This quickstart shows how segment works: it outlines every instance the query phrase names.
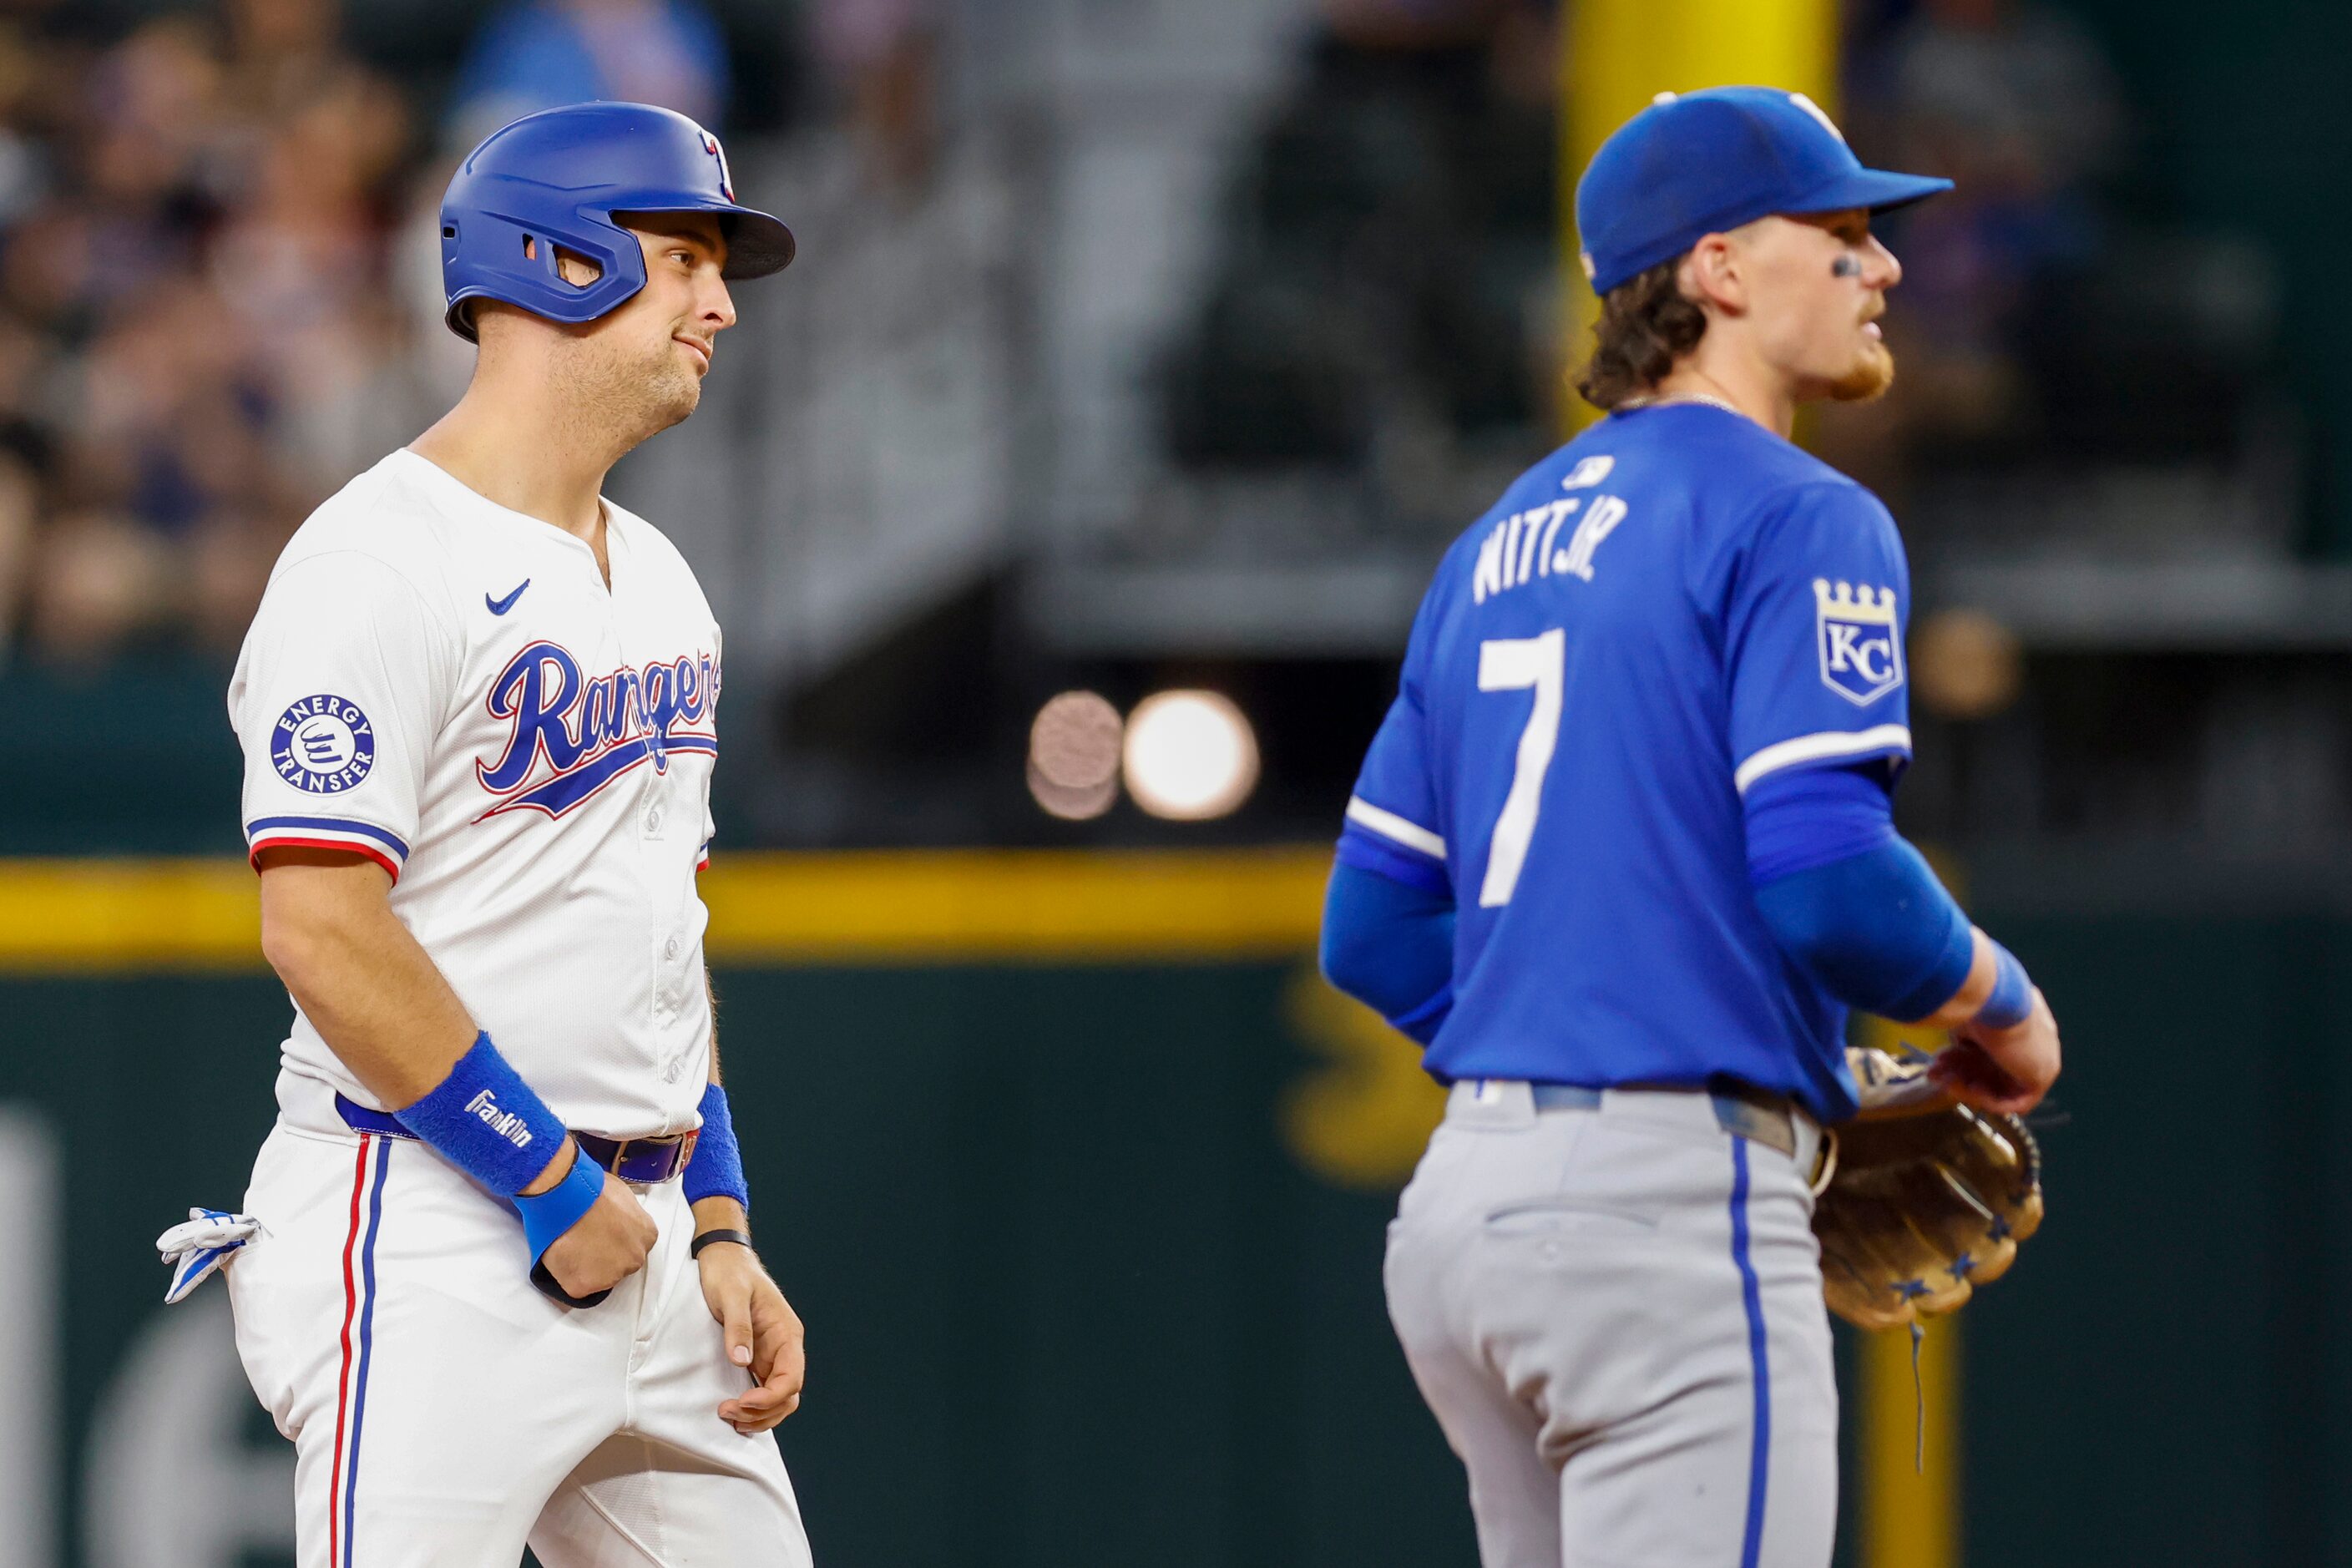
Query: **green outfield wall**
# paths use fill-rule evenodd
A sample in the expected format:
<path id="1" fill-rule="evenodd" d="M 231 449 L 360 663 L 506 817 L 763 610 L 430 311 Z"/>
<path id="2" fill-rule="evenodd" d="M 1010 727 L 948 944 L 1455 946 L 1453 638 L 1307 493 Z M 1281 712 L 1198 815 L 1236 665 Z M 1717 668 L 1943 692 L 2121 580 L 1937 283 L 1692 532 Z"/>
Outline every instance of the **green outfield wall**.
<path id="1" fill-rule="evenodd" d="M 755 868 L 714 884 L 722 1037 L 764 1252 L 810 1326 L 809 1399 L 781 1436 L 826 1568 L 1469 1568 L 1475 1562 L 1458 1476 L 1388 1336 L 1378 1285 L 1382 1225 L 1433 1103 L 1404 1045 L 1313 979 L 1304 948 L 1321 857 L 843 858 Z M 2352 920 L 2246 914 L 2163 919 L 2038 915 L 2003 923 L 2066 1016 L 2070 1068 L 2046 1142 L 2052 1217 L 2012 1274 L 1968 1311 L 1956 1402 L 1961 1449 L 1927 1458 L 1958 1486 L 1966 1538 L 1951 1559 L 1984 1565 L 2352 1563 L 2352 1352 L 2330 1322 L 2349 1266 L 2337 1238 L 2352 1211 L 2345 1026 Z M 60 1564 L 205 1568 L 285 1563 L 290 1458 L 243 1388 L 218 1285 L 167 1311 L 151 1240 L 189 1205 L 234 1205 L 263 1131 L 285 997 L 235 950 L 242 885 L 216 868 L 1 870 L 0 1050 L 0 1163 L 24 1247 L 0 1258 L 0 1318 L 22 1342 L 0 1387 L 37 1413 L 46 1370 L 55 1414 L 14 1440 L 19 1471 L 48 1474 Z M 984 883 L 1024 908 L 990 914 Z"/>

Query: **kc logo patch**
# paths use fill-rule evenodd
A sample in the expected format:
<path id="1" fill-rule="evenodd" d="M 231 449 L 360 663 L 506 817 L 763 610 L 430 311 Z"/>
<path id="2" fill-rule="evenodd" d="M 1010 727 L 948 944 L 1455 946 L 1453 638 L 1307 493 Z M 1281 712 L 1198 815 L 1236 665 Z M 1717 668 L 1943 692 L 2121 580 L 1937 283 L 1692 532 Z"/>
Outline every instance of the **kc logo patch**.
<path id="1" fill-rule="evenodd" d="M 366 716 L 358 706 L 338 696 L 323 694 L 301 699 L 289 707 L 276 723 L 271 741 L 271 762 L 280 779 L 309 794 L 330 795 L 347 791 L 363 781 L 372 769 L 375 754 L 375 738 Z"/>
<path id="2" fill-rule="evenodd" d="M 1895 590 L 1817 579 L 1813 584 L 1817 603 L 1817 639 L 1822 679 L 1832 690 L 1858 706 L 1867 705 L 1900 687 L 1905 679 Z"/>

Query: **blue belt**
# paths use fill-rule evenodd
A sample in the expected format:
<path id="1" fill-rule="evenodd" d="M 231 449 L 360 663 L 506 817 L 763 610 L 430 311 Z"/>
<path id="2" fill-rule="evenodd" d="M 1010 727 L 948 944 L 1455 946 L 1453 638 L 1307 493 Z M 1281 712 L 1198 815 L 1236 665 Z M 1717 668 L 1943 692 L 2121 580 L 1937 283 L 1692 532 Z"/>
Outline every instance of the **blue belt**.
<path id="1" fill-rule="evenodd" d="M 588 1159 L 627 1183 L 656 1184 L 667 1181 L 683 1172 L 690 1159 L 697 1134 L 690 1133 L 617 1141 L 591 1133 L 574 1131 L 572 1135 Z M 337 1093 L 336 1106 L 344 1121 L 354 1131 L 414 1141 L 415 1137 L 391 1114 L 363 1107 Z"/>
<path id="2" fill-rule="evenodd" d="M 1717 1121 L 1726 1131 L 1769 1146 L 1793 1158 L 1799 1143 L 1794 1111 L 1788 1099 L 1743 1084 L 1710 1088 L 1706 1091 Z M 1597 1110 L 1602 1103 L 1602 1089 L 1585 1086 L 1536 1082 L 1529 1085 L 1536 1110 Z M 1656 1091 L 1691 1091 L 1687 1086 L 1623 1085 L 1619 1088 Z"/>

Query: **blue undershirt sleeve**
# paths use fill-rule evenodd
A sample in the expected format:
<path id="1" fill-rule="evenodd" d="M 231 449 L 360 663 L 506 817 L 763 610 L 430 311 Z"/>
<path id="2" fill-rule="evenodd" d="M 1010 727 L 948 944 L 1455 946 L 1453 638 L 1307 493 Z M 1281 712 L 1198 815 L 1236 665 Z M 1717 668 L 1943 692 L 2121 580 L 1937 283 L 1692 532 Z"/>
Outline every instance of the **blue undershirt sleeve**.
<path id="1" fill-rule="evenodd" d="M 1895 833 L 1884 774 L 1864 767 L 1801 770 L 1758 780 L 1746 797 L 1750 873 L 1759 910 L 1785 954 L 1842 1003 L 1905 1022 L 1931 1015 L 1960 989 L 1974 959 L 1971 924 L 1917 851 Z"/>
<path id="2" fill-rule="evenodd" d="M 1879 847 L 1895 839 L 1886 763 L 1881 763 L 1798 770 L 1772 774 L 1757 781 L 1743 798 L 1750 882 L 1755 886 Z"/>
<path id="3" fill-rule="evenodd" d="M 1322 973 L 1335 987 L 1371 1007 L 1396 1028 L 1423 1045 L 1428 1045 L 1451 1010 L 1455 908 L 1450 894 L 1344 861 L 1335 864 L 1328 892 L 1319 953 Z"/>

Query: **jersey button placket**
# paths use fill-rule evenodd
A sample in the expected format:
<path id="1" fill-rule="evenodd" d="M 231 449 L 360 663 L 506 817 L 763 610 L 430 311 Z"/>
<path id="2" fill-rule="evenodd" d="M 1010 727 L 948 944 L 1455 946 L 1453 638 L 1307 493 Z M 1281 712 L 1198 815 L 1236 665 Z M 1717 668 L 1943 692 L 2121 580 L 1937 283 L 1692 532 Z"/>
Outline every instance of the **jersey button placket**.
<path id="1" fill-rule="evenodd" d="M 616 531 L 607 533 L 612 574 L 605 599 L 614 666 L 640 668 L 628 631 L 623 601 L 632 586 L 625 546 Z M 662 1070 L 666 1081 L 674 1081 L 672 1051 L 662 1039 L 674 1025 L 678 1011 L 659 957 L 658 940 L 651 943 L 649 1013 L 655 1030 L 652 1064 Z M 661 804 L 665 788 L 662 770 L 648 762 L 638 769 L 641 779 L 633 813 L 640 829 L 640 839 L 648 843 L 660 839 L 665 816 Z M 633 1373 L 649 1342 L 651 1320 L 641 1315 L 637 1340 L 632 1346 L 631 1369 Z"/>
<path id="2" fill-rule="evenodd" d="M 650 984 L 649 1010 L 654 1030 L 652 1064 L 667 1080 L 674 1056 L 668 1037 L 676 1026 L 680 1011 L 665 943 L 667 921 L 648 901 L 647 953 Z M 655 870 L 660 859 L 659 845 L 666 818 L 667 783 L 661 770 L 650 764 L 642 768 L 635 811 L 643 847 L 639 869 L 649 889 L 658 881 Z"/>

